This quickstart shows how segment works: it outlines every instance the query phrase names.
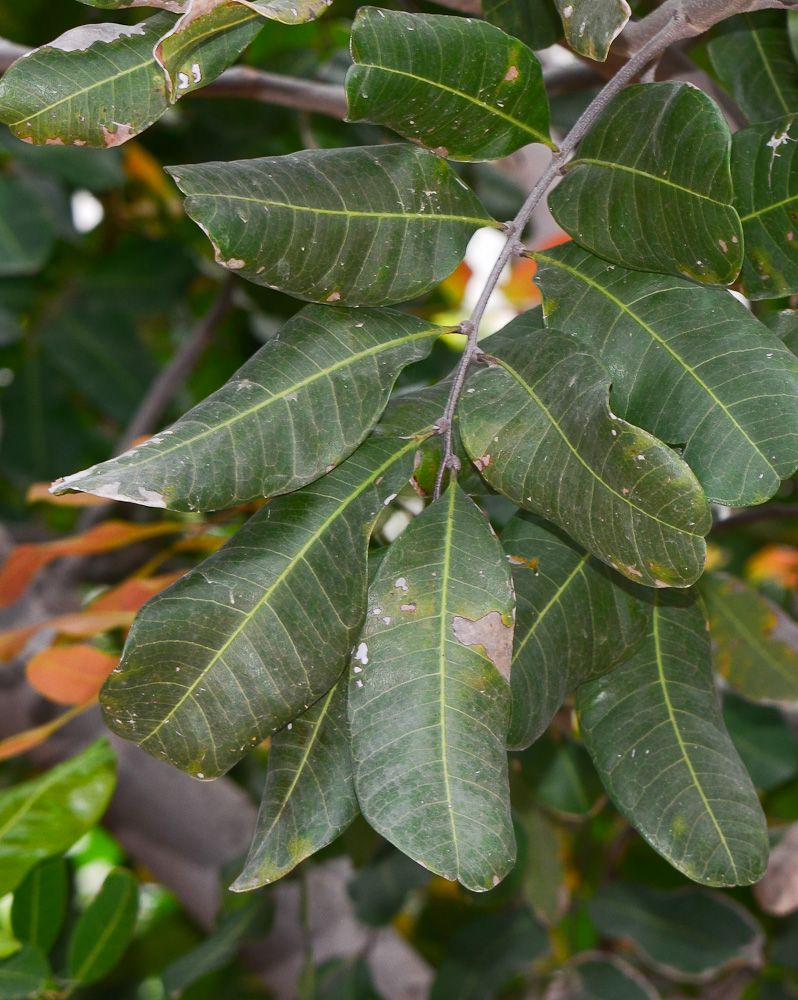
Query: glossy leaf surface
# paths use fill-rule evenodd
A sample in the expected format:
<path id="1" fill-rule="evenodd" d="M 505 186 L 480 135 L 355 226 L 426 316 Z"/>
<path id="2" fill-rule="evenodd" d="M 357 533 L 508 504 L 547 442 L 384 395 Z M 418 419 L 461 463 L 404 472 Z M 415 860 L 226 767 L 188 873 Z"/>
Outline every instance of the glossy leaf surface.
<path id="1" fill-rule="evenodd" d="M 733 139 L 732 165 L 735 191 L 735 205 L 741 216 L 745 241 L 745 256 L 742 278 L 745 294 L 752 299 L 773 298 L 798 291 L 798 158 L 798 116 L 793 115 L 743 129 L 736 133 Z"/>
<path id="2" fill-rule="evenodd" d="M 651 633 L 641 649 L 622 666 L 577 690 L 577 705 L 582 736 L 609 794 L 619 811 L 636 827 L 649 844 L 689 878 L 712 885 L 747 885 L 761 877 L 767 864 L 768 846 L 765 822 L 753 785 L 724 727 L 712 677 L 708 634 L 703 613 L 692 594 L 655 594 Z"/>
<path id="3" fill-rule="evenodd" d="M 0 793 L 0 891 L 3 895 L 13 890 L 34 867 L 45 859 L 64 852 L 95 824 L 105 810 L 115 785 L 115 757 L 106 740 L 102 739 L 93 744 L 86 750 L 35 779 L 16 785 Z"/>
<path id="4" fill-rule="evenodd" d="M 486 160 L 504 156 L 533 141 L 552 145 L 549 133 L 549 112 L 540 63 L 528 47 L 487 22 L 450 16 L 422 15 L 364 7 L 357 13 L 350 41 L 354 63 L 347 75 L 348 118 L 353 121 L 367 120 L 384 125 L 455 160 Z"/>
<path id="5" fill-rule="evenodd" d="M 30 871 L 22 883 L 15 889 L 11 911 L 11 927 L 16 938 L 21 942 L 35 946 L 47 953 L 56 941 L 66 913 L 68 882 L 67 864 L 63 858 L 54 857 L 46 860 Z"/>
<path id="6" fill-rule="evenodd" d="M 725 573 L 708 573 L 701 579 L 700 590 L 706 604 L 713 641 L 713 660 L 716 670 L 736 692 L 754 701 L 773 704 L 794 705 L 798 703 L 798 624 L 777 605 L 748 584 Z"/>
<path id="7" fill-rule="evenodd" d="M 308 306 L 297 314 L 222 387 L 169 428 L 121 456 L 64 479 L 54 491 L 75 489 L 143 504 L 181 510 L 213 510 L 299 489 L 348 456 L 362 441 L 383 410 L 400 369 L 428 355 L 436 338 L 447 329 L 392 310 L 338 308 Z"/>
<path id="8" fill-rule="evenodd" d="M 629 657 L 642 642 L 649 629 L 650 608 L 645 595 L 576 544 L 563 532 L 531 514 L 523 513 L 511 518 L 500 537 L 511 565 L 517 603 L 511 684 L 513 705 L 508 745 L 515 749 L 528 746 L 541 735 L 568 694 L 585 681 L 602 674 Z"/>
<path id="9" fill-rule="evenodd" d="M 625 26 L 631 14 L 631 9 L 626 0 L 553 0 L 561 15 L 566 38 L 570 46 L 579 54 L 598 61 L 604 61 L 607 57 L 610 45 Z"/>
<path id="10" fill-rule="evenodd" d="M 186 197 L 186 211 L 207 233 L 215 247 L 218 262 L 258 284 L 268 285 L 303 299 L 347 305 L 381 305 L 403 301 L 431 289 L 457 266 L 475 229 L 495 224 L 469 190 L 440 156 L 413 146 L 400 145 L 305 151 L 281 157 L 173 167 L 169 170 Z"/>
<path id="11" fill-rule="evenodd" d="M 106 682 L 101 699 L 108 726 L 117 734 L 141 744 L 144 749 L 203 779 L 223 774 L 256 743 L 293 720 L 329 690 L 342 671 L 364 617 L 366 593 L 366 553 L 369 531 L 386 499 L 409 479 L 416 442 L 387 439 L 366 442 L 345 464 L 305 489 L 270 502 L 249 520 L 224 547 L 145 605 L 135 621 L 118 670 Z"/>
<path id="12" fill-rule="evenodd" d="M 154 45 L 175 23 L 174 15 L 161 12 L 136 25 L 97 24 L 76 28 L 16 62 L 0 81 L 0 117 L 17 137 L 36 144 L 75 144 L 101 148 L 119 145 L 147 128 L 165 112 L 169 104 L 164 75 L 153 54 Z"/>
<path id="13" fill-rule="evenodd" d="M 378 832 L 420 864 L 475 891 L 493 888 L 511 868 L 516 853 L 510 815 L 505 744 L 510 708 L 509 674 L 512 645 L 513 595 L 508 566 L 500 546 L 482 513 L 454 483 L 444 495 L 415 518 L 390 548 L 369 591 L 367 619 L 351 667 L 349 711 L 356 790 L 363 815 Z"/>
<path id="14" fill-rule="evenodd" d="M 493 362 L 470 375 L 460 406 L 461 432 L 468 451 L 489 483 L 514 502 L 556 523 L 585 548 L 629 578 L 649 586 L 687 586 L 702 573 L 705 550 L 703 536 L 709 528 L 709 508 L 695 477 L 677 455 L 653 436 L 610 413 L 608 401 L 611 378 L 600 362 L 574 339 L 554 331 L 537 331 L 526 337 L 523 317 L 483 343 Z M 586 496 L 590 498 L 590 515 L 585 512 Z"/>
<path id="15" fill-rule="evenodd" d="M 702 287 L 682 279 L 630 271 L 607 264 L 574 245 L 536 254 L 547 322 L 577 337 L 599 355 L 611 374 L 613 409 L 669 444 L 678 445 L 711 500 L 728 505 L 752 505 L 769 498 L 798 465 L 798 359 L 725 290 Z"/>
<path id="16" fill-rule="evenodd" d="M 735 279 L 742 265 L 742 227 L 733 206 L 730 167 L 731 134 L 717 104 L 695 87 L 674 81 L 628 87 L 617 96 L 581 142 L 576 157 L 569 162 L 565 179 L 551 194 L 548 202 L 557 222 L 586 250 L 628 268 L 688 276 L 709 284 L 727 284 Z"/>
<path id="17" fill-rule="evenodd" d="M 272 737 L 269 754 L 267 777 L 252 845 L 242 873 L 231 888 L 237 891 L 252 889 L 280 878 L 307 857 L 333 841 L 357 816 L 358 810 L 353 781 L 346 716 L 346 680 L 341 680 L 306 712 Z"/>
<path id="18" fill-rule="evenodd" d="M 556 43 L 563 35 L 562 23 L 553 0 L 482 0 L 482 10 L 486 19 L 510 35 L 521 40 L 533 50 L 544 49 Z"/>

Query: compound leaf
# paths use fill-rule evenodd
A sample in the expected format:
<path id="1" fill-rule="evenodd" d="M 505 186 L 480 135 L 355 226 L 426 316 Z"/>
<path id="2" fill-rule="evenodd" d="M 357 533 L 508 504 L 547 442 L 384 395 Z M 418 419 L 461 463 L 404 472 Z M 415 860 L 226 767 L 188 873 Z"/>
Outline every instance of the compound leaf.
<path id="1" fill-rule="evenodd" d="M 360 8 L 353 26 L 351 46 L 354 63 L 347 74 L 348 118 L 353 121 L 367 120 L 384 125 L 455 160 L 482 160 L 503 157 L 533 141 L 553 145 L 549 135 L 549 110 L 539 61 L 528 47 L 487 22 L 448 16 L 411 14 L 368 7 Z"/>
<path id="2" fill-rule="evenodd" d="M 688 586 L 702 573 L 705 553 L 704 535 L 710 526 L 709 507 L 697 481 L 678 455 L 651 435 L 612 414 L 608 407 L 610 376 L 595 356 L 570 337 L 549 329 L 527 337 L 522 316 L 483 344 L 491 353 L 491 364 L 471 374 L 460 407 L 461 432 L 467 449 L 488 482 L 515 503 L 556 523 L 590 552 L 631 579 L 649 586 Z M 584 514 L 588 497 L 590 516 Z"/>
<path id="3" fill-rule="evenodd" d="M 515 847 L 510 811 L 505 743 L 510 709 L 509 675 L 512 645 L 513 593 L 506 558 L 485 517 L 455 483 L 408 526 L 390 548 L 369 591 L 369 611 L 350 671 L 349 711 L 356 790 L 363 815 L 378 832 L 420 864 L 477 892 L 493 888 L 513 866 Z"/>
<path id="4" fill-rule="evenodd" d="M 218 262 L 251 280 L 311 301 L 357 305 L 381 305 L 404 301 L 431 289 L 457 266 L 475 229 L 496 224 L 447 163 L 434 153 L 405 144 L 344 149 L 308 150 L 286 156 L 168 168 L 186 197 L 186 212 L 206 231 L 215 247 Z"/>
<path id="5" fill-rule="evenodd" d="M 561 16 L 563 26 L 568 44 L 579 54 L 598 61 L 605 61 L 611 44 L 627 23 L 631 14 L 631 9 L 626 0 L 553 0 Z"/>
<path id="6" fill-rule="evenodd" d="M 447 329 L 392 310 L 338 308 L 309 306 L 300 311 L 221 388 L 182 417 L 175 425 L 122 455 L 59 481 L 52 490 L 57 493 L 76 490 L 147 505 L 187 511 L 221 509 L 258 498 L 290 492 L 308 484 L 347 457 L 360 444 L 386 405 L 396 377 L 403 367 L 428 355 L 437 337 Z"/>
<path id="7" fill-rule="evenodd" d="M 617 96 L 580 144 L 578 154 L 568 165 L 565 179 L 551 194 L 548 202 L 558 224 L 586 249 L 599 256 L 629 268 L 687 276 L 709 284 L 727 284 L 735 279 L 742 265 L 742 225 L 733 207 L 730 168 L 731 134 L 717 104 L 695 87 L 673 81 L 629 87 Z"/>
<path id="8" fill-rule="evenodd" d="M 764 817 L 753 784 L 725 729 L 712 676 L 708 633 L 704 616 L 693 593 L 654 593 L 651 631 L 642 648 L 623 665 L 578 689 L 577 702 L 581 733 L 607 791 L 621 813 L 635 826 L 649 844 L 689 878 L 712 885 L 748 885 L 761 877 L 768 863 L 768 840 Z"/>
<path id="9" fill-rule="evenodd" d="M 711 500 L 728 505 L 751 505 L 766 501 L 798 466 L 798 359 L 724 289 L 700 286 L 679 278 L 630 271 L 608 264 L 573 245 L 536 254 L 547 322 L 572 334 L 597 353 L 611 374 L 613 409 L 667 443 L 677 445 Z"/>

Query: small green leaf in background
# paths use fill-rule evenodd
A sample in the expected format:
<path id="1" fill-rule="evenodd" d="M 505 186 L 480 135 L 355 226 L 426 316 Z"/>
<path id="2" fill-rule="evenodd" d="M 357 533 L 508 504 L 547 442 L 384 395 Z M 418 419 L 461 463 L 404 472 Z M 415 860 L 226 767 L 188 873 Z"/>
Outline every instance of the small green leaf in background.
<path id="1" fill-rule="evenodd" d="M 275 20 L 285 24 L 303 24 L 320 16 L 331 4 L 333 0 L 277 0 L 240 0 L 240 2 L 245 3 L 249 8 L 267 18 Z"/>
<path id="2" fill-rule="evenodd" d="M 743 227 L 745 250 L 742 278 L 744 292 L 751 299 L 773 298 L 798 292 L 798 132 L 798 115 L 791 116 L 742 129 L 734 135 L 732 145 L 732 166 L 735 194 L 735 206 L 740 215 Z"/>
<path id="3" fill-rule="evenodd" d="M 589 915 L 602 936 L 629 940 L 646 964 L 672 979 L 689 982 L 700 982 L 713 978 L 727 966 L 745 964 L 758 967 L 762 960 L 763 931 L 759 925 L 742 906 L 724 895 L 691 888 L 664 892 L 641 885 L 626 883 L 613 885 L 600 891 L 588 904 Z"/>
<path id="4" fill-rule="evenodd" d="M 10 958 L 0 962 L 0 1000 L 22 1000 L 39 995 L 40 991 L 44 989 L 50 977 L 50 966 L 46 956 L 42 950 L 32 945 L 26 945 Z"/>
<path id="5" fill-rule="evenodd" d="M 231 887 L 234 891 L 249 890 L 276 880 L 310 855 L 330 843 L 354 820 L 358 812 L 353 780 L 346 716 L 346 679 L 340 681 L 312 707 L 272 737 L 269 753 L 267 776 L 253 840 L 243 871 Z"/>
<path id="6" fill-rule="evenodd" d="M 11 927 L 18 941 L 38 947 L 46 954 L 57 940 L 66 912 L 68 885 L 68 872 L 67 865 L 63 858 L 56 857 L 45 860 L 30 872 L 15 890 L 11 911 Z"/>
<path id="7" fill-rule="evenodd" d="M 723 717 L 728 732 L 749 773 L 756 788 L 767 791 L 780 785 L 798 775 L 798 742 L 783 714 L 776 708 L 753 704 L 728 692 L 723 697 Z"/>
<path id="8" fill-rule="evenodd" d="M 454 482 L 443 496 L 418 515 L 391 546 L 369 590 L 366 622 L 350 670 L 349 711 L 356 788 L 363 817 L 383 836 L 418 863 L 477 892 L 492 888 L 509 872 L 515 858 L 505 747 L 510 708 L 509 674 L 512 648 L 512 586 L 506 558 L 484 515 Z"/>
<path id="9" fill-rule="evenodd" d="M 787 31 L 787 11 L 763 10 L 741 15 L 723 22 L 720 31 L 708 45 L 707 49 L 714 70 L 724 87 L 734 98 L 750 122 L 755 124 L 798 111 L 798 65 L 792 52 Z"/>
<path id="10" fill-rule="evenodd" d="M 525 907 L 514 911 L 483 917 L 468 924 L 454 935 L 447 948 L 447 953 L 432 985 L 429 1000 L 491 1000 L 511 976 L 528 970 L 534 960 L 547 953 L 549 946 L 545 930 Z"/>
<path id="11" fill-rule="evenodd" d="M 128 870 L 119 868 L 111 871 L 106 878 L 99 892 L 80 916 L 71 936 L 68 963 L 69 975 L 72 980 L 84 985 L 93 983 L 104 977 L 117 963 L 127 948 L 133 935 L 138 909 L 138 881 Z"/>
<path id="12" fill-rule="evenodd" d="M 544 1000 L 660 1000 L 659 994 L 651 982 L 645 979 L 638 970 L 616 955 L 586 952 L 581 954 L 562 971 L 547 994 Z"/>
<path id="13" fill-rule="evenodd" d="M 53 491 L 79 490 L 177 510 L 217 510 L 267 496 L 271 497 L 301 488 L 342 462 L 362 441 L 383 410 L 400 369 L 428 355 L 437 337 L 450 330 L 392 310 L 337 308 L 310 305 L 299 312 L 222 387 L 171 426 L 125 454 L 60 481 Z"/>
<path id="14" fill-rule="evenodd" d="M 798 624 L 777 605 L 745 582 L 720 572 L 705 574 L 700 583 L 700 591 L 706 604 L 712 638 L 712 652 L 715 669 L 737 693 L 754 701 L 773 704 L 794 705 L 798 702 Z"/>
<path id="15" fill-rule="evenodd" d="M 667 443 L 679 447 L 710 499 L 726 505 L 750 506 L 770 498 L 798 464 L 798 359 L 724 289 L 701 286 L 683 279 L 628 270 L 607 263 L 572 244 L 535 254 L 547 323 L 578 338 L 601 359 L 612 377 L 612 408 L 625 419 L 644 428 Z"/>
<path id="16" fill-rule="evenodd" d="M 487 21 L 495 25 L 510 35 L 519 39 L 532 49 L 537 50 L 547 48 L 556 43 L 563 35 L 562 23 L 553 0 L 483 0 L 482 11 Z"/>
<path id="17" fill-rule="evenodd" d="M 357 872 L 348 885 L 348 892 L 355 905 L 355 914 L 361 922 L 374 926 L 382 926 L 388 924 L 402 907 L 409 892 L 428 883 L 431 877 L 430 872 L 399 851 L 392 849 L 386 855 Z"/>
<path id="18" fill-rule="evenodd" d="M 169 105 L 163 71 L 154 58 L 153 46 L 176 22 L 173 14 L 161 12 L 133 26 L 100 24 L 78 27 L 16 62 L 0 80 L 0 117 L 17 137 L 38 145 L 53 142 L 103 148 L 119 145 L 146 129 L 164 113 Z"/>
<path id="19" fill-rule="evenodd" d="M 549 111 L 540 63 L 528 47 L 489 23 L 459 17 L 411 14 L 365 7 L 359 9 L 353 26 L 351 48 L 354 64 L 347 74 L 348 120 L 380 123 L 454 160 L 483 160 L 504 157 L 532 141 L 554 146 L 549 135 Z"/>
<path id="20" fill-rule="evenodd" d="M 650 434 L 615 416 L 609 409 L 610 375 L 594 355 L 573 338 L 553 330 L 528 332 L 522 316 L 482 343 L 490 362 L 470 375 L 459 407 L 461 431 L 466 448 L 488 482 L 510 500 L 556 523 L 590 552 L 632 580 L 650 586 L 688 586 L 702 573 L 705 555 L 704 535 L 710 527 L 709 507 L 696 478 L 676 453 Z M 584 497 L 592 498 L 589 516 L 584 509 Z"/>
<path id="21" fill-rule="evenodd" d="M 740 221 L 733 207 L 730 168 L 731 134 L 717 104 L 693 86 L 674 81 L 628 87 L 615 98 L 580 144 L 577 155 L 568 163 L 566 176 L 549 197 L 549 205 L 557 222 L 577 243 L 594 254 L 628 268 L 686 276 L 705 283 L 727 285 L 737 277 L 743 262 L 743 235 Z"/>
<path id="22" fill-rule="evenodd" d="M 711 670 L 708 630 L 702 610 L 693 593 L 670 591 L 655 594 L 651 634 L 637 653 L 617 669 L 577 689 L 580 732 L 613 803 L 654 849 L 692 880 L 715 885 L 747 885 L 761 878 L 768 863 L 767 827 L 753 784 L 725 729 Z"/>
<path id="23" fill-rule="evenodd" d="M 604 61 L 607 57 L 611 44 L 627 23 L 631 14 L 631 9 L 626 0 L 554 0 L 561 17 L 563 26 L 568 44 L 579 54 L 598 61 Z"/>
<path id="24" fill-rule="evenodd" d="M 536 916 L 548 925 L 556 924 L 568 907 L 569 893 L 563 860 L 564 848 L 562 828 L 532 801 L 526 801 L 518 808 L 514 815 L 520 827 L 518 868 L 521 872 L 521 896 Z"/>
<path id="25" fill-rule="evenodd" d="M 508 746 L 516 750 L 530 745 L 542 734 L 568 694 L 585 681 L 598 676 L 629 657 L 642 642 L 647 634 L 651 615 L 646 591 L 636 587 L 578 546 L 568 536 L 553 525 L 525 511 L 511 518 L 500 535 L 511 566 L 517 602 L 511 683 L 513 706 Z"/>
<path id="26" fill-rule="evenodd" d="M 405 144 L 305 151 L 281 157 L 169 167 L 169 171 L 186 196 L 185 210 L 207 233 L 215 248 L 218 262 L 258 284 L 274 287 L 305 300 L 346 305 L 383 305 L 404 301 L 429 290 L 450 274 L 461 261 L 468 241 L 477 228 L 497 225 L 447 163 L 432 152 Z"/>
<path id="27" fill-rule="evenodd" d="M 560 816 L 569 819 L 584 819 L 595 810 L 604 793 L 602 784 L 586 750 L 579 744 L 567 739 L 558 744 L 544 736 L 516 757 L 520 761 L 523 774 L 539 801 Z"/>
<path id="28" fill-rule="evenodd" d="M 314 1000 L 383 1000 L 382 995 L 377 993 L 373 985 L 368 966 L 361 956 L 350 956 L 345 958 L 332 959 L 318 968 L 318 984 Z"/>
<path id="29" fill-rule="evenodd" d="M 35 188 L 15 177 L 0 177 L 0 277 L 33 274 L 40 270 L 47 260 L 54 245 L 55 237 L 52 221 Z"/>
<path id="30" fill-rule="evenodd" d="M 759 317 L 761 323 L 767 326 L 775 335 L 779 337 L 792 353 L 798 354 L 798 311 L 791 309 L 769 311 Z"/>
<path id="31" fill-rule="evenodd" d="M 45 859 L 64 852 L 95 824 L 105 811 L 115 784 L 115 756 L 106 739 L 100 739 L 81 753 L 39 777 L 0 792 L 0 897 L 15 889 L 31 869 Z"/>

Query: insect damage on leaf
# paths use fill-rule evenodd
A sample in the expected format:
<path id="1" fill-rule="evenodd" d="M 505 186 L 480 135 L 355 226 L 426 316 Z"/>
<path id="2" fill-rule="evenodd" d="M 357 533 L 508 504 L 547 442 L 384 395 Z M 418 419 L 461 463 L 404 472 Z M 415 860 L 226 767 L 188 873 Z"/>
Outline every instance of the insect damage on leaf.
<path id="1" fill-rule="evenodd" d="M 452 629 L 460 644 L 467 646 L 482 645 L 485 654 L 509 684 L 513 641 L 513 625 L 506 625 L 499 611 L 493 611 L 476 620 L 472 620 L 459 616 L 452 616 Z"/>

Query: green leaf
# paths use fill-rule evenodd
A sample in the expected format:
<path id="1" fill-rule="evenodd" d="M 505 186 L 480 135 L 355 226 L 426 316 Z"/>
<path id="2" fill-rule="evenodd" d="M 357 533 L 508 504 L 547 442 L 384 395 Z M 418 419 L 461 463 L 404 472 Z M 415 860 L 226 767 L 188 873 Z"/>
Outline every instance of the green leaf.
<path id="1" fill-rule="evenodd" d="M 55 235 L 51 218 L 42 202 L 41 195 L 28 184 L 13 177 L 0 177 L 0 278 L 37 273 L 45 264 L 55 243 Z"/>
<path id="2" fill-rule="evenodd" d="M 0 80 L 0 118 L 18 138 L 39 145 L 47 143 L 85 145 L 102 148 L 119 145 L 146 129 L 164 113 L 169 105 L 163 71 L 154 58 L 153 47 L 175 22 L 174 15 L 161 12 L 135 25 L 109 24 L 89 25 L 75 28 L 16 62 Z"/>
<path id="3" fill-rule="evenodd" d="M 549 1000 L 633 1000 L 660 1000 L 659 994 L 651 983 L 644 978 L 635 968 L 615 955 L 588 952 L 580 954 L 578 960 L 572 962 L 562 971 L 556 992 Z"/>
<path id="4" fill-rule="evenodd" d="M 0 1000 L 22 1000 L 39 994 L 46 986 L 50 976 L 50 967 L 46 956 L 38 947 L 26 945 L 12 957 L 0 963 Z"/>
<path id="5" fill-rule="evenodd" d="M 286 156 L 168 168 L 186 197 L 186 212 L 210 235 L 218 262 L 251 280 L 311 301 L 358 305 L 381 305 L 404 301 L 431 289 L 458 265 L 475 229 L 496 224 L 446 162 L 433 153 L 405 144 L 345 149 L 307 150 Z"/>
<path id="6" fill-rule="evenodd" d="M 363 6 L 356 15 L 351 38 L 352 65 L 346 79 L 349 121 L 373 121 L 436 150 L 439 155 L 457 160 L 483 160 L 504 157 L 532 141 L 554 146 L 549 135 L 549 109 L 539 61 L 527 46 L 489 23 L 468 18 L 434 15 L 418 15 Z"/>
<path id="7" fill-rule="evenodd" d="M 70 978 L 84 985 L 94 983 L 111 971 L 126 950 L 133 934 L 138 910 L 138 884 L 136 879 L 128 870 L 117 868 L 108 874 L 99 892 L 80 916 L 71 937 L 69 949 L 68 966 Z"/>
<path id="8" fill-rule="evenodd" d="M 771 298 L 798 292 L 798 152 L 798 130 L 795 126 L 797 116 L 791 116 L 744 129 L 734 134 L 732 148 L 732 166 L 735 194 L 735 205 L 741 217 L 745 243 L 745 258 L 743 266 L 742 281 L 745 294 L 752 299 Z"/>
<path id="9" fill-rule="evenodd" d="M 670 978 L 690 982 L 699 982 L 714 978 L 720 970 L 731 965 L 749 964 L 757 968 L 762 962 L 763 933 L 759 925 L 742 906 L 725 896 L 692 888 L 663 892 L 641 885 L 617 883 L 600 891 L 588 905 L 590 916 L 599 931 L 608 937 L 620 937 L 631 942 L 646 963 Z"/>
<path id="10" fill-rule="evenodd" d="M 548 925 L 556 924 L 567 908 L 569 893 L 563 861 L 565 854 L 564 838 L 561 826 L 551 819 L 544 810 L 531 802 L 527 802 L 516 816 L 520 827 L 518 867 L 522 874 L 521 890 L 523 898 L 537 915 Z"/>
<path id="11" fill-rule="evenodd" d="M 553 0 L 483 0 L 482 9 L 485 19 L 508 34 L 519 39 L 533 50 L 548 48 L 559 40 L 563 33 L 562 24 Z"/>
<path id="12" fill-rule="evenodd" d="M 20 941 L 40 948 L 44 953 L 48 952 L 57 939 L 66 913 L 68 878 L 66 862 L 59 856 L 44 861 L 32 870 L 14 892 L 11 914 L 11 924 L 15 937 Z"/>
<path id="13" fill-rule="evenodd" d="M 573 50 L 579 54 L 598 61 L 605 61 L 611 44 L 628 22 L 631 14 L 631 9 L 626 0 L 554 0 L 561 17 L 567 41 Z"/>
<path id="14" fill-rule="evenodd" d="M 727 284 L 735 279 L 743 263 L 742 227 L 733 206 L 730 167 L 731 134 L 717 104 L 695 87 L 683 83 L 664 82 L 629 87 L 616 97 L 582 141 L 577 156 L 568 164 L 566 176 L 549 197 L 549 205 L 558 224 L 588 251 L 629 268 L 682 275 L 710 284 Z"/>
<path id="15" fill-rule="evenodd" d="M 319 969 L 319 980 L 315 1000 L 383 1000 L 382 995 L 377 993 L 373 985 L 369 968 L 363 957 L 356 955 L 331 960 Z"/>
<path id="16" fill-rule="evenodd" d="M 747 584 L 724 573 L 708 573 L 701 580 L 700 590 L 707 607 L 713 643 L 713 658 L 715 669 L 734 690 L 753 701 L 794 706 L 798 701 L 798 624 L 777 605 Z"/>
<path id="17" fill-rule="evenodd" d="M 231 887 L 234 891 L 248 890 L 271 882 L 281 877 L 306 858 L 331 842 L 350 825 L 359 813 L 354 787 L 346 718 L 346 682 L 340 681 L 312 707 L 272 737 L 269 754 L 267 776 L 253 841 L 243 871 Z"/>
<path id="18" fill-rule="evenodd" d="M 180 510 L 214 510 L 268 496 L 291 492 L 318 478 L 353 452 L 366 436 L 384 408 L 400 369 L 428 355 L 437 337 L 448 329 L 392 310 L 331 308 L 310 305 L 293 317 L 273 340 L 259 350 L 222 388 L 184 415 L 176 424 L 119 457 L 60 480 L 53 490 L 59 493 L 74 489 L 147 505 Z"/>
<path id="19" fill-rule="evenodd" d="M 313 20 L 321 15 L 331 4 L 333 0 L 288 0 L 242 0 L 249 8 L 265 17 L 286 24 L 301 24 Z"/>
<path id="20" fill-rule="evenodd" d="M 527 332 L 523 316 L 483 343 L 491 363 L 471 375 L 459 408 L 461 431 L 467 449 L 489 483 L 515 503 L 556 523 L 584 547 L 628 577 L 648 586 L 687 586 L 701 574 L 705 554 L 703 536 L 710 527 L 709 508 L 696 479 L 677 454 L 653 436 L 615 416 L 607 407 L 611 377 L 599 361 L 574 339 L 552 330 Z M 585 512 L 585 496 L 592 498 L 589 516 Z"/>
<path id="21" fill-rule="evenodd" d="M 390 548 L 369 591 L 369 612 L 351 667 L 349 711 L 356 788 L 362 813 L 375 830 L 420 864 L 477 892 L 494 887 L 513 866 L 515 847 L 510 814 L 505 743 L 510 708 L 509 675 L 511 654 L 513 599 L 509 570 L 500 546 L 482 513 L 454 482 L 444 495 L 413 520 Z"/>
<path id="22" fill-rule="evenodd" d="M 601 678 L 583 685 L 577 692 L 580 731 L 605 786 L 615 805 L 651 846 L 688 877 L 711 885 L 746 885 L 760 878 L 768 863 L 767 829 L 754 787 L 724 727 L 711 672 L 708 632 L 702 611 L 692 593 L 654 594 L 652 630 L 644 646 L 629 660 Z"/>
<path id="23" fill-rule="evenodd" d="M 585 681 L 598 676 L 629 657 L 642 642 L 649 630 L 650 610 L 645 591 L 640 591 L 572 542 L 565 533 L 531 514 L 521 513 L 510 520 L 500 536 L 511 566 L 517 602 L 511 685 L 513 705 L 508 745 L 516 750 L 530 745 L 542 734 L 569 693 Z"/>
<path id="24" fill-rule="evenodd" d="M 293 720 L 329 690 L 344 668 L 366 610 L 366 552 L 370 530 L 387 498 L 409 479 L 416 441 L 384 439 L 369 441 L 335 471 L 302 490 L 268 503 L 220 550 L 147 603 L 136 618 L 119 667 L 106 682 L 100 699 L 111 730 L 202 779 L 223 774 L 255 744 Z"/>
<path id="25" fill-rule="evenodd" d="M 749 773 L 756 788 L 766 791 L 777 787 L 798 775 L 798 741 L 781 712 L 776 708 L 753 704 L 727 692 L 723 700 L 723 718 L 729 734 Z"/>
<path id="26" fill-rule="evenodd" d="M 741 15 L 725 22 L 722 31 L 707 45 L 707 51 L 716 74 L 725 88 L 733 97 L 751 123 L 757 123 L 798 111 L 798 66 L 792 53 L 787 28 L 787 11 L 763 10 Z"/>
<path id="27" fill-rule="evenodd" d="M 511 976 L 527 969 L 532 962 L 549 951 L 547 937 L 543 928 L 525 907 L 516 910 L 483 917 L 468 924 L 454 935 L 447 949 L 447 955 L 440 967 L 430 993 L 430 1000 L 492 1000 Z"/>
<path id="28" fill-rule="evenodd" d="M 678 445 L 711 500 L 728 505 L 753 505 L 768 499 L 798 466 L 798 360 L 726 290 L 699 286 L 685 280 L 631 271 L 607 264 L 574 245 L 536 254 L 547 322 L 580 339 L 599 356 L 611 374 L 613 410 L 670 444 Z"/>
<path id="29" fill-rule="evenodd" d="M 106 740 L 102 738 L 75 757 L 53 768 L 41 776 L 0 792 L 0 897 L 15 889 L 31 869 L 45 859 L 64 852 L 95 824 L 105 810 L 115 785 L 115 757 Z"/>
<path id="30" fill-rule="evenodd" d="M 525 778 L 539 800 L 557 814 L 568 819 L 583 819 L 592 813 L 603 794 L 602 784 L 584 747 L 567 738 L 558 744 L 544 737 L 518 756 Z"/>
<path id="31" fill-rule="evenodd" d="M 191 0 L 79 0 L 77 1 L 96 8 L 107 9 L 121 9 L 142 6 L 158 7 L 176 12 L 179 12 L 191 3 Z"/>
<path id="32" fill-rule="evenodd" d="M 383 926 L 390 923 L 404 904 L 407 897 L 411 891 L 428 883 L 430 879 L 430 872 L 397 850 L 390 849 L 389 853 L 372 864 L 360 869 L 348 885 L 348 893 L 355 905 L 355 914 L 358 920 L 372 926 Z"/>
<path id="33" fill-rule="evenodd" d="M 788 348 L 794 354 L 798 353 L 798 311 L 790 309 L 785 309 L 764 313 L 759 318 L 760 322 L 767 326 Z"/>

